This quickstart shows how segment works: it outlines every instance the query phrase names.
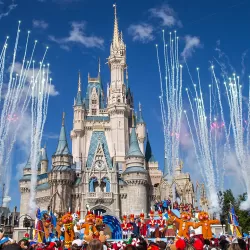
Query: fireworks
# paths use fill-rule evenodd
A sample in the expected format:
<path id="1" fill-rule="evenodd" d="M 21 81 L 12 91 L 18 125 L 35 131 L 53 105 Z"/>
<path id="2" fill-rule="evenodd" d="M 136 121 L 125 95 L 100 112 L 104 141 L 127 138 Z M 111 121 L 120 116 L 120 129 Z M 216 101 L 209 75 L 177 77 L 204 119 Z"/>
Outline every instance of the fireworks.
<path id="1" fill-rule="evenodd" d="M 182 66 L 179 62 L 178 42 L 178 38 L 176 35 L 176 31 L 173 36 L 171 32 L 169 35 L 169 45 L 166 44 L 165 39 L 165 33 L 163 29 L 163 43 L 164 65 L 164 73 L 162 73 L 159 55 L 158 44 L 156 47 L 157 56 L 160 79 L 161 94 L 159 98 L 160 100 L 164 137 L 164 155 L 165 159 L 164 174 L 164 178 L 168 175 L 172 175 L 173 170 L 176 166 L 177 160 L 179 157 L 179 139 L 181 123 L 182 105 Z"/>
<path id="2" fill-rule="evenodd" d="M 0 181 L 1 185 L 7 178 L 5 193 L 7 197 L 9 190 L 11 171 L 8 167 L 11 157 L 14 144 L 15 144 L 18 132 L 22 123 L 23 118 L 26 113 L 31 114 L 32 127 L 31 140 L 31 166 L 32 170 L 31 183 L 31 202 L 34 202 L 36 181 L 36 169 L 38 165 L 39 157 L 38 157 L 43 129 L 46 118 L 47 112 L 49 92 L 51 81 L 49 78 L 49 65 L 44 66 L 44 62 L 48 48 L 45 51 L 40 62 L 37 67 L 34 59 L 34 55 L 36 51 L 37 41 L 35 41 L 30 46 L 30 32 L 28 31 L 24 48 L 24 52 L 20 59 L 21 63 L 18 60 L 20 54 L 17 53 L 17 48 L 19 47 L 20 31 L 21 22 L 19 22 L 14 47 L 12 60 L 10 65 L 7 65 L 6 56 L 7 58 L 8 43 L 9 39 L 7 36 L 0 55 L 0 95 L 5 97 L 0 100 L 1 104 L 0 129 Z M 3 93 L 3 89 L 7 90 Z M 11 127 L 15 123 L 17 124 Z"/>

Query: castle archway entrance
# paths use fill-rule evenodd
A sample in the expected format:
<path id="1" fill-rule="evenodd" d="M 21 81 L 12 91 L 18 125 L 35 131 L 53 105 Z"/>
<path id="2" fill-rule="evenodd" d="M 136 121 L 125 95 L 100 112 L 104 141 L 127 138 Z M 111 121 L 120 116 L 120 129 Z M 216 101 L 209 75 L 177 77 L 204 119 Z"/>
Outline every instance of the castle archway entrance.
<path id="1" fill-rule="evenodd" d="M 98 206 L 95 206 L 91 208 L 91 211 L 97 215 L 98 215 L 98 211 L 100 215 L 101 213 L 103 217 L 103 222 L 105 225 L 104 235 L 109 235 L 111 239 L 122 239 L 122 233 L 121 224 L 120 220 L 116 216 L 111 213 L 110 209 L 105 207 L 102 205 Z"/>

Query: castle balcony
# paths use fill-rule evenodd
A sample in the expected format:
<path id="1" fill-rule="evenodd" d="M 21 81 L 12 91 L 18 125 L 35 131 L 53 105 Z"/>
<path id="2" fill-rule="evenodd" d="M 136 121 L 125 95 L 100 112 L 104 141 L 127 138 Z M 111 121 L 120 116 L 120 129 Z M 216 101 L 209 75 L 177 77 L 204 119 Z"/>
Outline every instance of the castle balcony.
<path id="1" fill-rule="evenodd" d="M 113 201 L 113 193 L 111 192 L 88 192 L 87 195 L 87 201 L 89 204 L 93 204 L 102 203 L 106 205 L 108 205 L 112 203 Z"/>

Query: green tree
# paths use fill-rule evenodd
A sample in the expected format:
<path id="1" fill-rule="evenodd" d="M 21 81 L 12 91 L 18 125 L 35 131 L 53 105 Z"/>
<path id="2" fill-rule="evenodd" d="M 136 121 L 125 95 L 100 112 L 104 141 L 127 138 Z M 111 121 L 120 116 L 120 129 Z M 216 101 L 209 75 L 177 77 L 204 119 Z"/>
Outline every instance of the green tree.
<path id="1" fill-rule="evenodd" d="M 230 189 L 223 192 L 219 192 L 219 195 L 218 193 L 221 209 L 221 219 L 226 224 L 226 228 L 227 232 L 229 228 L 228 226 L 228 222 L 230 206 L 231 204 L 234 206 L 236 214 L 238 217 L 239 223 L 242 229 L 242 232 L 248 233 L 250 230 L 250 211 L 241 210 L 240 207 L 241 202 L 245 201 L 247 196 L 247 194 L 245 193 L 235 198 L 231 189 Z"/>

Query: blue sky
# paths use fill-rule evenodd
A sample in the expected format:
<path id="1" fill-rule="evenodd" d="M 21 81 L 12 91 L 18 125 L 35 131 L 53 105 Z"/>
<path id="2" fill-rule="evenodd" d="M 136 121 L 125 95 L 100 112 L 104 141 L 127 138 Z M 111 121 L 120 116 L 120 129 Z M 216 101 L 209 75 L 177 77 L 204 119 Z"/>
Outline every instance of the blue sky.
<path id="1" fill-rule="evenodd" d="M 143 112 L 155 156 L 162 168 L 163 162 L 163 140 L 159 100 L 160 88 L 156 56 L 155 43 L 161 44 L 162 28 L 167 32 L 177 30 L 180 40 L 180 50 L 185 51 L 190 69 L 194 71 L 198 65 L 204 72 L 203 84 L 207 84 L 209 80 L 208 68 L 212 59 L 219 53 L 215 50 L 220 44 L 220 49 L 230 58 L 230 62 L 240 73 L 242 68 L 242 57 L 245 51 L 246 56 L 243 62 L 245 66 L 249 66 L 249 60 L 247 52 L 250 38 L 249 27 L 250 1 L 236 0 L 214 0 L 206 1 L 194 0 L 190 1 L 182 0 L 168 1 L 156 0 L 152 1 L 148 0 L 141 1 L 129 0 L 125 1 L 117 0 L 119 23 L 119 29 L 123 31 L 125 42 L 127 46 L 127 60 L 129 72 L 129 83 L 134 94 L 136 105 L 140 100 L 142 104 Z M 113 15 L 112 0 L 8 0 L 0 0 L 0 43 L 4 43 L 5 36 L 10 35 L 10 45 L 13 43 L 18 21 L 21 20 L 21 41 L 24 47 L 27 30 L 31 30 L 31 38 L 39 40 L 38 59 L 42 54 L 46 46 L 50 46 L 46 61 L 51 64 L 51 75 L 54 87 L 49 103 L 49 107 L 43 143 L 46 142 L 49 157 L 54 153 L 57 143 L 57 136 L 60 130 L 62 112 L 66 111 L 66 124 L 69 142 L 69 134 L 72 127 L 72 110 L 73 100 L 76 95 L 78 71 L 81 70 L 83 89 L 86 89 L 88 71 L 92 77 L 97 75 L 99 56 L 101 59 L 102 77 L 105 88 L 109 80 L 109 70 L 106 64 L 113 30 Z M 16 179 L 17 172 L 16 168 L 17 164 L 24 163 L 28 151 L 20 143 L 15 146 L 15 155 L 12 162 L 13 166 L 13 175 L 10 193 L 12 197 L 12 205 L 19 205 L 18 183 Z M 184 163 L 184 170 L 195 173 L 194 167 Z M 191 84 L 187 76 L 184 80 L 185 87 Z M 225 55 L 221 60 L 228 61 Z M 195 178 L 199 178 L 198 174 Z"/>

